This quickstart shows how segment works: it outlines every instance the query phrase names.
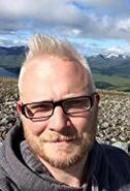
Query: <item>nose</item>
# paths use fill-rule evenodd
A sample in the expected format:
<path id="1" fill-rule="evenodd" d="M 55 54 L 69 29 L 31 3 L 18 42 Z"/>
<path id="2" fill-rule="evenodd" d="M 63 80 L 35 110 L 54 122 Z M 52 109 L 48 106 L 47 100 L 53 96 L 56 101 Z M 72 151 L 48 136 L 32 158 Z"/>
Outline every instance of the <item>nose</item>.
<path id="1" fill-rule="evenodd" d="M 67 127 L 69 119 L 68 118 L 68 117 L 64 112 L 61 106 L 57 106 L 56 108 L 55 106 L 54 112 L 49 121 L 50 125 L 49 123 L 50 127 L 50 131 L 51 130 L 59 132 L 63 130 L 63 129 Z"/>

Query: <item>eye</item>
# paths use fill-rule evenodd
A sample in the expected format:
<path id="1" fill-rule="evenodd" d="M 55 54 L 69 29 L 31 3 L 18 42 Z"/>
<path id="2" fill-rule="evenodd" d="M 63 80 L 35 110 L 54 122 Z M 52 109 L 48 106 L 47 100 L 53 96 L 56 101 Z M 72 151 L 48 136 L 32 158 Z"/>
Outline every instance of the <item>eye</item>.
<path id="1" fill-rule="evenodd" d="M 34 114 L 29 107 L 26 106 L 25 109 L 26 116 L 28 116 L 32 118 Z"/>
<path id="2" fill-rule="evenodd" d="M 36 112 L 46 112 L 51 110 L 52 108 L 52 104 L 50 103 L 41 103 L 39 104 L 35 104 L 30 106 L 30 110 L 35 113 Z"/>
<path id="3" fill-rule="evenodd" d="M 69 113 L 73 113 L 84 112 L 90 109 L 91 105 L 91 101 L 90 101 L 89 97 L 84 97 L 86 98 L 75 98 L 72 100 L 68 100 L 65 102 L 64 103 L 64 107 L 65 111 Z"/>

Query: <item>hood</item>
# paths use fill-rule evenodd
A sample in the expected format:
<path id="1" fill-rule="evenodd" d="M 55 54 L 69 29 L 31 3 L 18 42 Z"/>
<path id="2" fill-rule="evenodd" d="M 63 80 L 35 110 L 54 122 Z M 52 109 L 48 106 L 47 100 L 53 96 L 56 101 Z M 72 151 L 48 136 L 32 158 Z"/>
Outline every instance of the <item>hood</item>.
<path id="1" fill-rule="evenodd" d="M 8 133 L 5 140 L 4 141 L 2 147 L 0 151 L 0 164 L 4 169 L 7 175 L 17 186 L 20 190 L 27 191 L 31 190 L 32 191 L 43 191 L 43 187 L 45 191 L 50 191 L 48 190 L 59 191 L 80 191 L 83 189 L 71 188 L 57 181 L 52 177 L 49 177 L 47 173 L 44 174 L 44 176 L 40 176 L 30 168 L 27 166 L 22 157 L 20 149 L 20 145 L 24 140 L 22 126 L 18 126 L 16 127 L 11 129 Z M 98 161 L 96 160 L 90 162 L 92 163 L 90 175 L 92 175 Z M 94 159 L 96 158 L 95 156 Z"/>

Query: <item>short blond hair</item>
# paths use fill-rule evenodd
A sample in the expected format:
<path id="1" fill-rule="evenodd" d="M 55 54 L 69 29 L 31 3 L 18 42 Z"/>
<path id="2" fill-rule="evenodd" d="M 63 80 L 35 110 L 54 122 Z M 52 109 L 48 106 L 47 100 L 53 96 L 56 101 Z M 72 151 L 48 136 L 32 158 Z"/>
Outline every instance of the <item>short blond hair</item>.
<path id="1" fill-rule="evenodd" d="M 82 65 L 90 77 L 92 88 L 93 91 L 97 90 L 96 89 L 91 70 L 87 62 L 86 58 L 85 58 L 79 54 L 77 50 L 67 41 L 63 41 L 57 38 L 51 37 L 53 36 L 48 36 L 40 34 L 35 34 L 28 42 L 28 52 L 27 52 L 25 60 L 22 65 L 19 76 L 18 85 L 19 92 L 21 92 L 21 83 L 24 72 L 26 68 L 26 64 L 32 59 L 39 55 L 47 55 L 59 57 L 59 58 L 64 59 L 64 58 L 77 63 L 77 62 Z"/>

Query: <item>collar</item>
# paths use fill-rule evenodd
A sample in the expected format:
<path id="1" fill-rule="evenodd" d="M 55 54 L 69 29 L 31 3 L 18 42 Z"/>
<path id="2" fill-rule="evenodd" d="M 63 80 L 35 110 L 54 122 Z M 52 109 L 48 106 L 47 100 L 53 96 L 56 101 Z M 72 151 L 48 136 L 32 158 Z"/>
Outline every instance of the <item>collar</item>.
<path id="1" fill-rule="evenodd" d="M 99 163 L 101 159 L 101 153 L 99 153 L 99 150 L 101 149 L 98 148 L 99 146 L 97 142 L 95 140 L 95 142 L 91 151 L 90 151 L 88 159 L 86 163 L 86 167 L 84 173 L 84 177 L 88 177 L 86 178 L 85 178 L 84 182 L 87 182 L 88 187 L 91 187 L 92 191 L 98 191 L 98 187 L 97 178 L 96 179 L 98 172 L 98 166 L 100 166 Z M 46 174 L 46 178 L 50 181 L 54 180 L 53 176 L 51 174 L 48 170 L 39 160 L 35 155 L 30 149 L 28 145 L 25 140 L 21 142 L 20 146 L 21 154 L 26 165 L 27 166 L 37 174 L 42 177 L 45 177 Z M 86 191 L 86 184 L 82 187 L 84 191 L 85 189 Z M 55 183 L 56 181 L 59 185 L 59 182 L 55 180 Z"/>

